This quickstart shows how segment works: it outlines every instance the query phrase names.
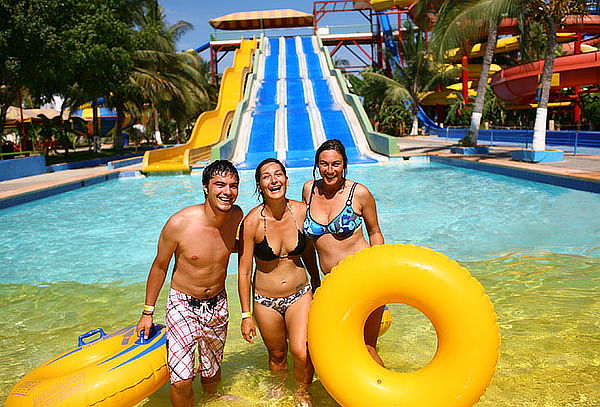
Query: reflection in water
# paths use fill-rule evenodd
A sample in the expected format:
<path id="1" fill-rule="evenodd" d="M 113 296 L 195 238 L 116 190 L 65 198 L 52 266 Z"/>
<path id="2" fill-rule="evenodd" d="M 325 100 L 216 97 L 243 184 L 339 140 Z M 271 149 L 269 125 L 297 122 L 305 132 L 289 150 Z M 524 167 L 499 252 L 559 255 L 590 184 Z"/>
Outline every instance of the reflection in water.
<path id="1" fill-rule="evenodd" d="M 529 252 L 512 254 L 486 261 L 463 263 L 482 284 L 494 303 L 502 336 L 501 354 L 496 373 L 489 388 L 480 401 L 477 407 L 540 406 L 556 407 L 600 405 L 600 299 L 600 258 L 546 253 Z M 43 285 L 0 284 L 0 301 L 3 305 L 0 327 L 2 334 L 0 342 L 0 403 L 19 378 L 42 362 L 75 345 L 77 336 L 91 329 L 101 327 L 108 332 L 136 322 L 143 303 L 144 283 L 122 284 L 85 284 L 70 282 L 60 282 Z M 285 396 L 277 401 L 266 398 L 271 382 L 264 345 L 260 342 L 253 345 L 244 342 L 239 333 L 239 304 L 237 298 L 235 276 L 230 276 L 227 283 L 232 315 L 223 368 L 222 391 L 242 398 L 240 402 L 210 401 L 207 406 L 292 406 L 292 380 L 288 381 Z M 423 315 L 402 305 L 392 305 L 393 322 L 389 331 L 381 338 L 379 349 L 388 367 L 400 371 L 413 371 L 425 365 L 435 352 L 436 340 L 433 328 Z M 337 406 L 317 380 L 312 387 L 317 406 L 330 407 Z M 147 406 L 169 406 L 168 385 L 140 404 Z M 164 312 L 160 308 L 156 318 L 158 322 L 164 322 Z M 165 304 L 167 291 L 165 287 L 158 303 Z M 201 395 L 201 386 L 196 382 L 195 393 Z"/>

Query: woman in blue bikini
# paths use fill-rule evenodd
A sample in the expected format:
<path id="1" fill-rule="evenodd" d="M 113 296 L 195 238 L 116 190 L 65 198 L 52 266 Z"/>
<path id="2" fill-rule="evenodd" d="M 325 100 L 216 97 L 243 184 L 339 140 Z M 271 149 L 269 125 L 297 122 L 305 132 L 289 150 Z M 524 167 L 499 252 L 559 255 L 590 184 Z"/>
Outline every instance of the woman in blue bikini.
<path id="1" fill-rule="evenodd" d="M 286 192 L 288 179 L 284 165 L 276 159 L 270 158 L 260 163 L 255 172 L 256 189 L 264 202 L 250 211 L 242 223 L 238 271 L 238 288 L 242 313 L 241 333 L 245 340 L 252 343 L 256 333 L 250 305 L 253 303 L 253 314 L 269 354 L 269 368 L 283 383 L 288 368 L 287 359 L 288 342 L 294 362 L 294 375 L 298 385 L 294 395 L 295 406 L 312 406 L 307 386 L 312 382 L 314 370 L 308 354 L 307 341 L 307 330 L 308 312 L 312 298 L 312 292 L 306 271 L 310 273 L 313 286 L 320 283 L 314 248 L 302 230 L 302 222 L 306 215 L 306 205 L 302 202 L 286 199 Z M 253 258 L 256 264 L 256 270 L 252 279 Z M 251 285 L 255 290 L 251 294 Z"/>
<path id="2" fill-rule="evenodd" d="M 338 140 L 333 139 L 325 141 L 316 151 L 313 175 L 318 169 L 321 179 L 308 181 L 304 184 L 302 196 L 307 208 L 304 229 L 305 234 L 313 241 L 318 254 L 321 270 L 326 274 L 344 258 L 364 248 L 385 243 L 379 226 L 375 200 L 370 192 L 365 186 L 346 179 L 347 165 L 347 158 L 343 144 Z M 371 314 L 365 323 L 365 342 L 369 352 L 378 363 L 384 365 L 376 350 L 376 344 L 384 307 L 380 307 Z M 362 226 L 364 220 L 369 241 L 364 238 Z M 351 295 L 360 295 L 360 293 L 347 293 Z"/>

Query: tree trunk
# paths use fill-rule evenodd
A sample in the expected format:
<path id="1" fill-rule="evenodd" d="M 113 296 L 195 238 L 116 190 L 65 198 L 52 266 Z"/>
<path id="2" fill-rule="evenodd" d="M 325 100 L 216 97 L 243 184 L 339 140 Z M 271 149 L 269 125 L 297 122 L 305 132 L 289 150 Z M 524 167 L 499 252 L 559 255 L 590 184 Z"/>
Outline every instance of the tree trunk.
<path id="1" fill-rule="evenodd" d="M 14 101 L 16 97 L 16 92 L 12 86 L 6 85 L 4 86 L 0 86 L 0 135 L 2 135 L 6 124 L 6 118 L 7 112 L 9 108 Z"/>
<path id="2" fill-rule="evenodd" d="M 163 144 L 161 136 L 161 131 L 160 133 L 158 114 L 156 110 L 154 112 L 154 125 L 155 127 L 154 132 L 154 136 L 155 140 L 158 145 L 162 145 Z"/>
<path id="3" fill-rule="evenodd" d="M 3 134 L 5 124 L 6 120 L 6 117 L 9 105 L 7 104 L 1 104 L 0 107 L 0 134 Z"/>
<path id="4" fill-rule="evenodd" d="M 122 149 L 123 147 L 122 129 L 124 120 L 124 114 L 122 106 L 118 105 L 116 108 L 117 114 L 117 118 L 115 126 L 115 129 L 113 137 L 113 149 Z"/>
<path id="5" fill-rule="evenodd" d="M 533 136 L 532 149 L 536 151 L 544 151 L 546 147 L 547 110 L 550 93 L 552 75 L 555 57 L 556 37 L 558 23 L 549 15 L 548 22 L 548 38 L 545 53 L 544 66 L 538 87 L 538 91 L 541 87 L 541 95 L 536 112 L 536 117 Z"/>
<path id="6" fill-rule="evenodd" d="M 494 54 L 498 35 L 497 32 L 498 27 L 495 21 L 490 26 L 480 75 L 477 89 L 477 93 L 473 109 L 469 133 L 469 137 L 473 145 L 477 145 L 478 137 L 478 133 L 482 116 L 484 105 L 486 90 L 490 68 Z"/>
<path id="7" fill-rule="evenodd" d="M 100 150 L 100 133 L 99 118 L 97 100 L 95 97 L 92 101 L 93 123 L 93 151 L 97 154 Z"/>
<path id="8" fill-rule="evenodd" d="M 68 156 L 69 151 L 69 147 L 68 145 L 70 141 L 68 134 L 67 126 L 71 125 L 72 127 L 73 123 L 69 121 L 71 120 L 69 118 L 65 121 L 63 117 L 64 111 L 64 103 L 61 103 L 60 113 L 59 114 L 61 126 L 61 129 L 63 133 L 63 140 L 65 140 L 65 147 L 64 145 L 65 153 L 65 157 Z M 75 150 L 75 146 L 74 144 L 74 148 Z"/>
<path id="9" fill-rule="evenodd" d="M 413 136 L 417 136 L 418 134 L 418 117 L 416 113 L 414 114 L 413 115 L 413 121 L 411 130 L 410 135 Z"/>

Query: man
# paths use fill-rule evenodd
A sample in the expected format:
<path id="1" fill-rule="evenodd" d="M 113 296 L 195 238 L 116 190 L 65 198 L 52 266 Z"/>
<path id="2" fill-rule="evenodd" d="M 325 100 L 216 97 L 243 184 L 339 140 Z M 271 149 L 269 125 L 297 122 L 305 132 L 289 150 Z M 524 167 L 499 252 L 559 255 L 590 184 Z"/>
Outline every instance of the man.
<path id="1" fill-rule="evenodd" d="M 238 195 L 239 176 L 234 166 L 226 160 L 219 160 L 208 165 L 203 172 L 202 182 L 206 203 L 188 207 L 174 214 L 165 224 L 159 238 L 157 254 L 149 272 L 144 310 L 137 326 L 138 336 L 142 331 L 146 338 L 151 328 L 155 303 L 165 280 L 170 259 L 175 255 L 175 264 L 166 308 L 167 355 L 171 385 L 171 401 L 174 406 L 192 406 L 194 402 L 192 383 L 194 376 L 194 349 L 199 344 L 199 371 L 204 390 L 209 395 L 214 395 L 221 375 L 221 364 L 229 317 L 225 285 L 227 267 L 230 255 L 235 249 L 237 228 L 243 216 L 242 210 L 234 203 Z"/>

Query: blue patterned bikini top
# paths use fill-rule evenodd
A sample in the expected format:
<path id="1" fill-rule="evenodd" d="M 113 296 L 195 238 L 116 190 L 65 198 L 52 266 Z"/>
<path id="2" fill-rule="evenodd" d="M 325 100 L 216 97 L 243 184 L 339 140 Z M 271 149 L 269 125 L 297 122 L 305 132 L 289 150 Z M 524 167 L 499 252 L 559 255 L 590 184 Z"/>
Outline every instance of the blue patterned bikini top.
<path id="1" fill-rule="evenodd" d="M 311 194 L 307 207 L 306 219 L 305 220 L 303 226 L 305 234 L 310 238 L 316 239 L 318 237 L 329 233 L 336 236 L 345 237 L 351 235 L 354 231 L 360 227 L 363 221 L 362 217 L 356 214 L 352 208 L 352 202 L 353 196 L 357 183 L 355 182 L 352 186 L 344 208 L 329 224 L 323 225 L 313 220 L 310 214 L 310 206 L 314 192 L 315 184 L 313 183 Z"/>

